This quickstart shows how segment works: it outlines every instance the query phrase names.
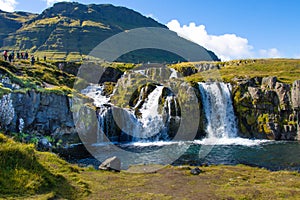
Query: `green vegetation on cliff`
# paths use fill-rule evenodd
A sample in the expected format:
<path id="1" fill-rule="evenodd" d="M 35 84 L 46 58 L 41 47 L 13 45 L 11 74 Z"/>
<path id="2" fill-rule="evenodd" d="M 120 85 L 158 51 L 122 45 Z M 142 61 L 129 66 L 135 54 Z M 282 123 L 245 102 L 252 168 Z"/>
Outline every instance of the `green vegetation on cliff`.
<path id="1" fill-rule="evenodd" d="M 0 96 L 7 93 L 12 91 L 10 87 L 15 87 L 12 89 L 16 92 L 25 92 L 32 89 L 42 92 L 54 92 L 64 94 L 68 94 L 72 93 L 72 88 L 75 80 L 75 76 L 71 74 L 64 72 L 60 70 L 54 65 L 50 63 L 42 62 L 38 62 L 34 65 L 30 65 L 28 61 L 19 61 L 12 64 L 0 60 L 0 79 L 8 78 L 6 85 L 8 87 L 4 87 L 3 82 L 0 86 Z"/>

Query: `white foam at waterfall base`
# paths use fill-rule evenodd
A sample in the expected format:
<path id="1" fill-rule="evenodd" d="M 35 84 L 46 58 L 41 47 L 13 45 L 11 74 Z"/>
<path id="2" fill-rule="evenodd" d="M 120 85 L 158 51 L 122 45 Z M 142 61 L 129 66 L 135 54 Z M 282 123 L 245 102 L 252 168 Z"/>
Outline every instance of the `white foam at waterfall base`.
<path id="1" fill-rule="evenodd" d="M 196 140 L 193 142 L 194 144 L 209 145 L 222 145 L 227 146 L 232 145 L 249 146 L 257 146 L 263 144 L 273 142 L 269 140 L 265 140 L 251 139 L 242 138 L 236 137 L 238 138 L 206 138 L 202 140 Z"/>
<path id="2" fill-rule="evenodd" d="M 177 144 L 178 145 L 186 143 L 182 141 L 157 141 L 151 142 L 147 141 L 145 142 L 141 141 L 139 142 L 134 142 L 121 145 L 124 146 L 131 146 L 142 147 L 159 146 L 165 146 Z"/>

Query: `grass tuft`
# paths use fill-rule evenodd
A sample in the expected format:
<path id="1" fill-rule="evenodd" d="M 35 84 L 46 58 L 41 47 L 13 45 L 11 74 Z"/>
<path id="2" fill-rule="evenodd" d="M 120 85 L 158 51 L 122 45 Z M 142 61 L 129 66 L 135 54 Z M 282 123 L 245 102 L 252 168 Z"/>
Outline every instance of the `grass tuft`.
<path id="1" fill-rule="evenodd" d="M 73 166 L 62 160 L 55 154 L 44 152 L 39 152 L 35 150 L 34 145 L 21 144 L 10 139 L 1 134 L 0 135 L 0 198 L 11 198 L 13 199 L 18 198 L 22 199 L 34 195 L 38 195 L 39 197 L 46 197 L 70 199 L 76 199 L 81 198 L 89 194 L 89 187 L 85 181 L 81 180 L 80 175 L 81 169 L 75 166 Z"/>

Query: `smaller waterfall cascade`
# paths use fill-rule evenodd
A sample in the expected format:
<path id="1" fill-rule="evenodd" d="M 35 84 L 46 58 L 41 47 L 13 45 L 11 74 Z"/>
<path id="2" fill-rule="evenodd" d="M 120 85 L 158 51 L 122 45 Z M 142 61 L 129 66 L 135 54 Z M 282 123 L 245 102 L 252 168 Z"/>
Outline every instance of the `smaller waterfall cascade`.
<path id="1" fill-rule="evenodd" d="M 145 91 L 145 87 L 143 87 L 140 92 L 140 94 L 138 98 L 138 101 L 134 107 L 134 109 L 138 108 L 143 101 L 143 96 Z"/>
<path id="2" fill-rule="evenodd" d="M 172 68 L 169 68 L 171 71 L 172 72 L 169 78 L 170 79 L 174 78 L 178 78 L 178 75 L 176 70 Z"/>
<path id="3" fill-rule="evenodd" d="M 108 96 L 103 95 L 104 87 L 103 85 L 93 84 L 91 84 L 86 88 L 81 91 L 81 93 L 93 99 L 94 100 L 94 104 L 97 108 L 96 112 L 97 114 L 98 121 L 98 125 L 97 142 L 100 143 L 104 141 L 103 136 L 104 132 L 108 132 L 113 129 L 111 122 L 110 124 L 109 113 L 111 110 L 107 107 L 103 105 L 108 104 L 109 104 L 110 100 L 110 97 Z"/>
<path id="4" fill-rule="evenodd" d="M 165 104 L 164 107 L 167 112 L 166 115 L 167 113 L 168 118 L 174 117 L 178 118 L 180 116 L 176 97 L 171 95 L 172 96 L 167 96 L 165 100 Z"/>
<path id="5" fill-rule="evenodd" d="M 164 87 L 165 86 L 158 86 L 150 93 L 146 99 L 142 98 L 145 88 L 142 88 L 137 104 L 131 109 L 127 109 L 117 108 L 110 104 L 110 97 L 103 95 L 104 86 L 98 85 L 91 85 L 80 92 L 85 95 L 94 99 L 94 103 L 97 108 L 96 112 L 98 121 L 97 143 L 105 142 L 103 133 L 109 138 L 114 138 L 121 134 L 116 132 L 121 129 L 122 133 L 123 140 L 130 141 L 155 141 L 167 138 L 167 132 L 168 126 L 165 124 L 168 123 L 171 116 L 171 100 L 176 103 L 175 97 L 166 97 L 165 104 L 160 107 L 160 100 Z M 163 119 L 163 114 L 167 115 L 167 119 Z M 138 115 L 134 114 L 138 108 Z M 117 129 L 117 127 L 121 128 Z"/>
<path id="6" fill-rule="evenodd" d="M 237 125 L 232 102 L 231 97 L 231 85 L 224 83 L 214 82 L 212 83 L 198 83 L 201 95 L 203 107 L 205 115 L 207 121 L 207 125 L 206 130 L 208 134 L 208 138 L 232 138 L 237 137 Z"/>
<path id="7" fill-rule="evenodd" d="M 95 100 L 94 101 L 95 106 L 100 107 L 104 104 L 108 104 L 111 98 L 104 95 L 103 96 L 104 86 L 95 84 L 91 84 L 91 85 L 81 91 L 81 93 Z"/>
<path id="8" fill-rule="evenodd" d="M 162 94 L 163 88 L 165 87 L 161 86 L 157 86 L 148 96 L 146 100 L 139 111 L 141 114 L 141 118 L 138 118 L 138 122 L 139 121 L 141 126 L 137 133 L 134 133 L 134 137 L 137 138 L 151 138 L 151 137 L 163 132 L 164 127 L 164 122 L 162 116 L 158 111 L 159 107 L 159 100 Z"/>

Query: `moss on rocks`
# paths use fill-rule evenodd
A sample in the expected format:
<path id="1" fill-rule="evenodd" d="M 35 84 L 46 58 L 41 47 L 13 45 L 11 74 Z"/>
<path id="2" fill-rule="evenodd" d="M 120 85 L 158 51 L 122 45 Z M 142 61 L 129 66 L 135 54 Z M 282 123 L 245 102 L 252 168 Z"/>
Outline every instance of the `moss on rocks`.
<path id="1" fill-rule="evenodd" d="M 291 97 L 290 99 L 291 88 L 286 84 L 280 83 L 276 77 L 265 77 L 260 81 L 254 81 L 259 79 L 258 78 L 248 79 L 241 79 L 237 81 L 233 88 L 233 102 L 239 124 L 240 136 L 269 139 L 274 139 L 278 140 L 282 138 L 288 138 L 294 140 L 296 133 L 285 132 L 284 126 L 289 125 L 287 121 L 297 121 L 288 119 L 293 117 L 293 109 L 291 106 Z M 291 128 L 287 129 L 295 132 L 296 128 Z"/>

